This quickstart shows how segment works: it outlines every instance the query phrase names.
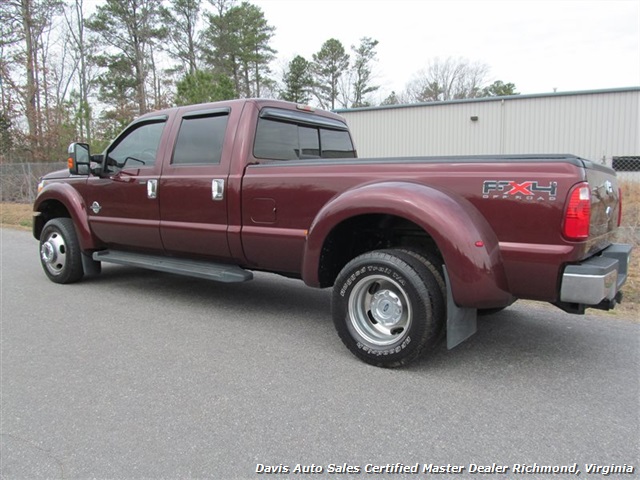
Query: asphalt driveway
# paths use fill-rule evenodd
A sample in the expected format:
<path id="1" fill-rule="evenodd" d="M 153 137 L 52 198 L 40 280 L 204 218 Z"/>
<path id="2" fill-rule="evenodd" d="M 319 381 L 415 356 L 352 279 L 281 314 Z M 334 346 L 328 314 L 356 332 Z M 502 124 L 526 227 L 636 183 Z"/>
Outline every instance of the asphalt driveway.
<path id="1" fill-rule="evenodd" d="M 480 322 L 478 334 L 451 352 L 442 347 L 408 369 L 382 370 L 357 361 L 341 343 L 330 320 L 330 292 L 310 289 L 299 282 L 261 273 L 247 284 L 227 285 L 115 266 L 105 266 L 101 277 L 65 287 L 48 282 L 37 260 L 37 243 L 28 232 L 1 229 L 1 458 L 1 479 L 178 478 L 250 479 L 261 478 L 520 478 L 513 473 L 513 464 L 557 466 L 578 464 L 582 478 L 605 478 L 584 473 L 587 464 L 632 465 L 638 470 L 640 439 L 640 324 L 629 319 L 607 316 L 571 316 L 556 309 L 517 304 Z M 366 473 L 367 466 L 397 465 L 465 465 L 461 474 Z M 506 465 L 512 475 L 470 473 L 471 465 Z M 292 472 L 296 465 L 322 467 L 322 473 L 303 475 Z M 524 478 L 570 478 L 575 476 L 526 474 Z M 360 472 L 331 474 L 337 468 L 360 467 Z M 260 474 L 267 466 L 290 474 Z"/>

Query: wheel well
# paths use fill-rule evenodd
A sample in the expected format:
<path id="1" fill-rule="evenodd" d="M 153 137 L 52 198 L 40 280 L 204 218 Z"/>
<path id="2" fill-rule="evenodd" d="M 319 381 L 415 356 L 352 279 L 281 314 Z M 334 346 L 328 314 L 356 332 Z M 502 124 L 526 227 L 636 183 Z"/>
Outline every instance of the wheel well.
<path id="1" fill-rule="evenodd" d="M 335 226 L 325 240 L 321 254 L 319 272 L 320 287 L 330 287 L 342 269 L 349 261 L 357 256 L 370 251 L 382 249 L 404 247 L 440 253 L 433 239 L 418 225 L 401 217 L 384 214 L 368 214 L 347 219 Z"/>
<path id="2" fill-rule="evenodd" d="M 72 218 L 66 207 L 61 202 L 54 200 L 50 200 L 42 203 L 38 208 L 40 215 L 34 218 L 34 236 L 39 239 L 42 230 L 48 221 L 54 218 L 61 218 L 59 217 Z"/>

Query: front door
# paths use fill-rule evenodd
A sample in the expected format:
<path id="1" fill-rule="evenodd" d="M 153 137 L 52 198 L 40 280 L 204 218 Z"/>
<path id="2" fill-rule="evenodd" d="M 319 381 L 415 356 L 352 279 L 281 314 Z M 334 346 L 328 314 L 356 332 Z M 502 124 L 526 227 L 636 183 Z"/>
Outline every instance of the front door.
<path id="1" fill-rule="evenodd" d="M 141 121 L 133 124 L 109 147 L 104 159 L 106 163 L 103 175 L 89 178 L 87 192 L 84 199 L 88 210 L 88 218 L 91 228 L 96 236 L 109 247 L 119 249 L 149 249 L 162 250 L 159 227 L 160 218 L 158 201 L 155 194 L 161 169 L 160 142 L 166 121 L 164 117 Z"/>

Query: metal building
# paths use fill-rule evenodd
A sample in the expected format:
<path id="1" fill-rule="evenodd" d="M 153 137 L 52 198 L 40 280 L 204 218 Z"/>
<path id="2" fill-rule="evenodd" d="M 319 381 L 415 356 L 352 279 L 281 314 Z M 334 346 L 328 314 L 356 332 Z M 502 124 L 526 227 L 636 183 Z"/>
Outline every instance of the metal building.
<path id="1" fill-rule="evenodd" d="M 609 165 L 618 166 L 621 176 L 640 178 L 640 173 L 633 173 L 628 170 L 640 171 L 640 87 L 614 89 L 500 97 L 405 105 L 338 110 L 346 119 L 351 129 L 360 157 L 466 155 L 568 153 Z"/>

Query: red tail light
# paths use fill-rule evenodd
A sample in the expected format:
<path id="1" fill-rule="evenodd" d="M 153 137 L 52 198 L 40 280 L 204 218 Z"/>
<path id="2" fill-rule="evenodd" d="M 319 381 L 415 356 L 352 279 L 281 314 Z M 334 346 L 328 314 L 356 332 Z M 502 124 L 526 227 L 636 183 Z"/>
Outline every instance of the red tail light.
<path id="1" fill-rule="evenodd" d="M 563 235 L 570 240 L 585 240 L 589 237 L 591 201 L 589 185 L 585 182 L 577 185 L 570 191 L 569 198 L 565 211 L 563 230 Z"/>
<path id="2" fill-rule="evenodd" d="M 618 222 L 617 226 L 620 227 L 622 218 L 622 208 L 623 204 L 622 191 L 623 190 L 619 189 L 619 202 L 618 209 L 619 207 L 618 216 Z"/>

